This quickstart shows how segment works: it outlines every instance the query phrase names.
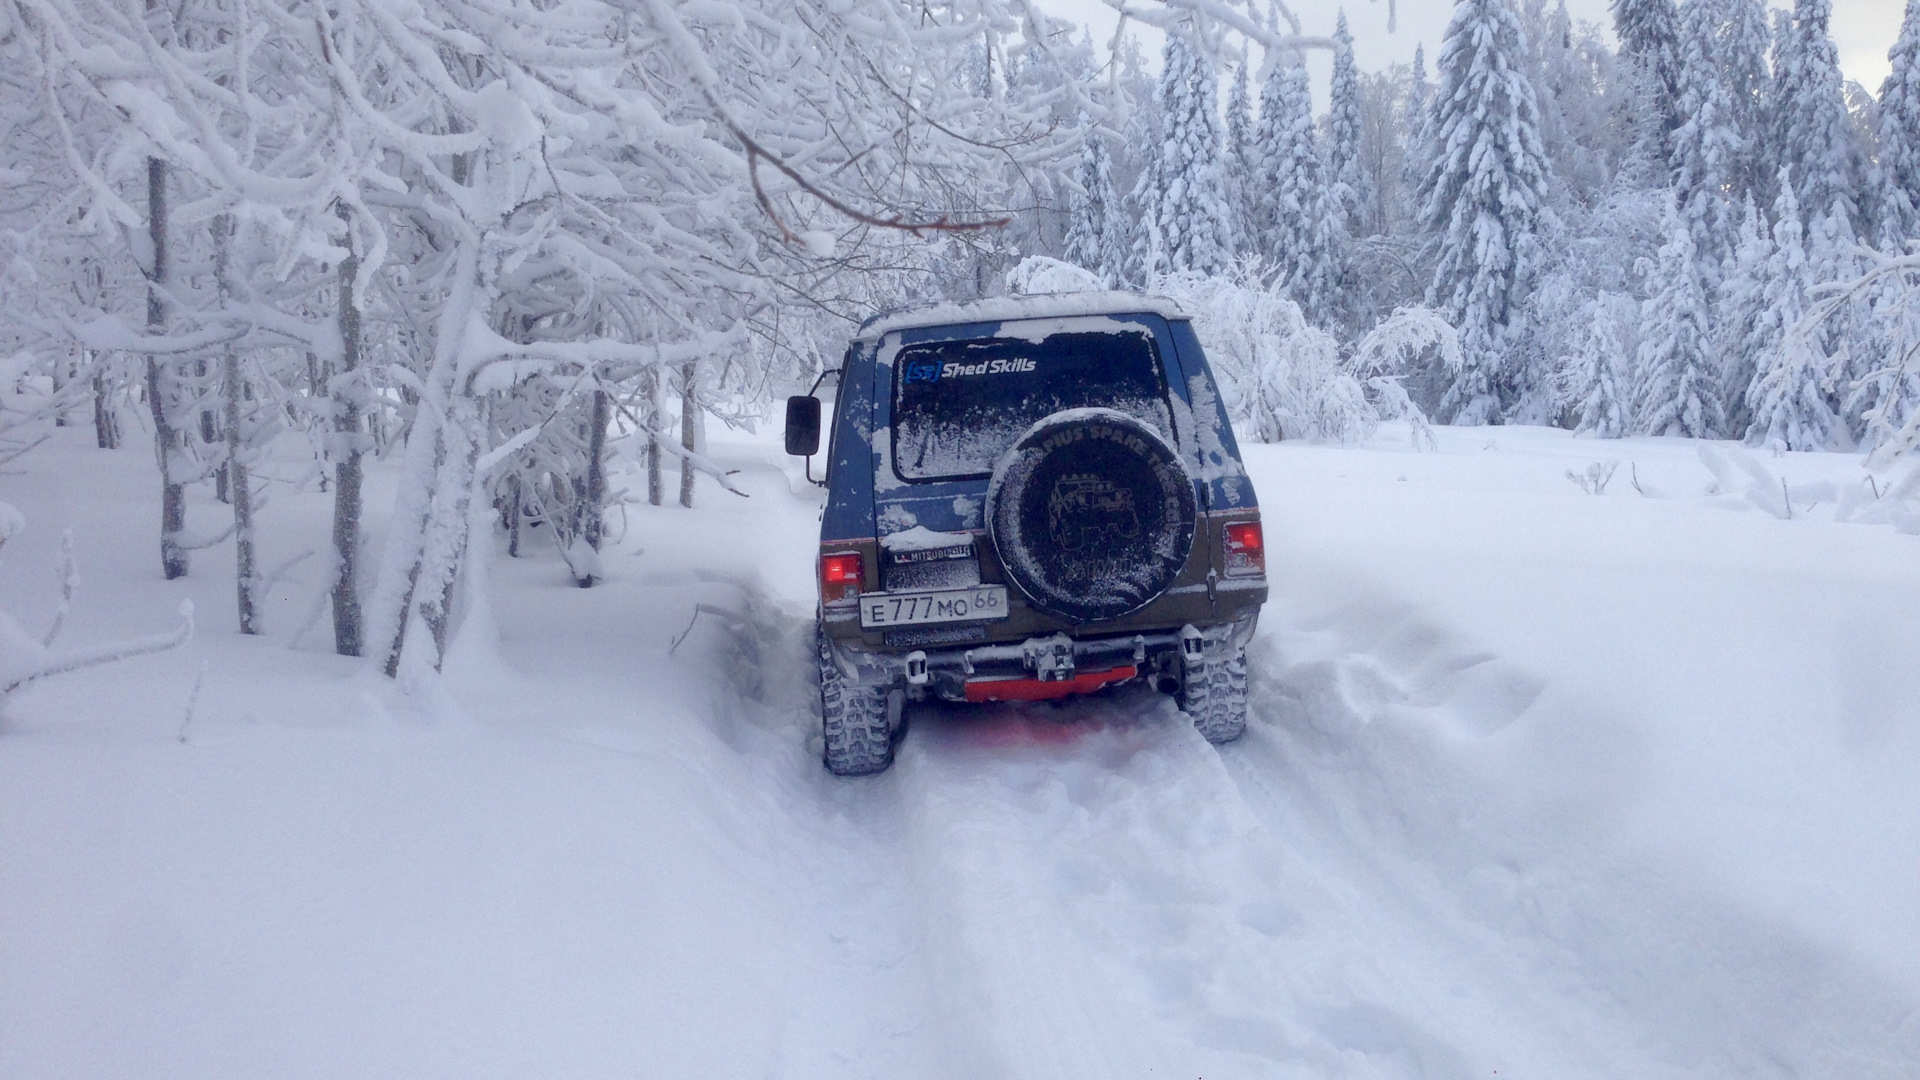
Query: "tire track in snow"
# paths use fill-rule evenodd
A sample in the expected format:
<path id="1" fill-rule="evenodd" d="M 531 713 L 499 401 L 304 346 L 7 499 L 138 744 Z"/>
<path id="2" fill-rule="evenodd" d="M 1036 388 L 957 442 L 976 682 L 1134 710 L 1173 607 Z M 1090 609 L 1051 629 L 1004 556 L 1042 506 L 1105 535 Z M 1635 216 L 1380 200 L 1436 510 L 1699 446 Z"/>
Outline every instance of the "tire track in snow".
<path id="1" fill-rule="evenodd" d="M 789 947 L 779 978 L 786 1012 L 771 1021 L 778 1028 L 768 1075 L 779 1078 L 841 1078 L 852 1080 L 953 1076 L 942 1062 L 939 1018 L 929 1001 L 921 927 L 907 878 L 898 777 L 887 775 L 850 781 L 831 776 L 820 766 L 818 688 L 813 666 L 812 619 L 753 580 L 741 580 L 725 636 L 722 689 L 713 706 L 713 722 L 730 731 L 742 784 L 756 790 L 773 870 L 787 902 Z"/>
<path id="2" fill-rule="evenodd" d="M 1898 994 L 1743 911 L 1684 873 L 1624 848 L 1610 830 L 1641 766 L 1630 737 L 1401 605 L 1359 599 L 1322 618 L 1269 619 L 1254 654 L 1255 723 L 1245 741 L 1215 752 L 1158 696 L 1125 692 L 1054 708 L 920 709 L 893 772 L 849 783 L 818 768 L 811 673 L 775 667 L 805 663 L 810 621 L 767 608 L 747 619 L 735 676 L 765 738 L 731 741 L 751 782 L 765 782 L 797 920 L 777 1076 L 1444 1076 L 1661 1077 L 1827 1075 L 1905 1077 L 1920 1071 L 1920 1033 Z"/>
<path id="3" fill-rule="evenodd" d="M 1357 602 L 1329 619 L 1263 631 L 1252 651 L 1254 718 L 1248 738 L 1222 756 L 1252 811 L 1294 849 L 1294 867 L 1344 894 L 1365 930 L 1345 940 L 1353 964 L 1393 974 L 1359 988 L 1350 1014 L 1418 1019 L 1425 1031 L 1444 1031 L 1455 1058 L 1519 1076 L 1911 1076 L 1920 1061 L 1920 1032 L 1901 996 L 1846 960 L 1823 954 L 1691 878 L 1623 846 L 1611 830 L 1641 766 L 1620 733 L 1493 657 L 1474 653 L 1406 608 Z M 1384 1059 L 1422 1060 L 1426 1053 L 1386 1023 L 1352 1033 Z M 1316 916 L 1315 936 L 1330 945 L 1341 937 L 1340 922 Z"/>
<path id="4" fill-rule="evenodd" d="M 855 782 L 831 778 L 818 766 L 807 620 L 745 578 L 703 585 L 737 619 L 700 624 L 680 660 L 714 667 L 721 687 L 691 725 L 646 752 L 667 754 L 701 775 L 739 867 L 785 898 L 786 943 L 766 973 L 779 1015 L 768 1073 L 775 1077 L 1440 1076 L 1666 1077 L 1811 1075 L 1909 1076 L 1920 1057 L 1891 1000 L 1845 967 L 1781 938 L 1675 875 L 1606 848 L 1604 789 L 1633 765 L 1594 757 L 1595 788 L 1551 799 L 1505 790 L 1507 770 L 1538 763 L 1527 707 L 1556 705 L 1522 674 L 1391 608 L 1356 606 L 1321 626 L 1267 627 L 1254 656 L 1255 723 L 1245 741 L 1215 752 L 1162 697 L 1128 691 L 1054 708 L 921 709 L 891 773 Z"/>
<path id="5" fill-rule="evenodd" d="M 1269 991 L 1290 962 L 1288 933 L 1300 921 L 1290 898 L 1275 896 L 1262 882 L 1274 842 L 1238 797 L 1215 752 L 1165 698 L 1139 691 L 1080 701 L 1058 711 L 1046 706 L 924 711 L 901 751 L 899 773 L 941 1008 L 966 1024 L 959 1036 L 972 1052 L 965 1074 L 997 1077 L 1232 1076 L 1325 1075 L 1338 1056 L 1295 1024 Z"/>

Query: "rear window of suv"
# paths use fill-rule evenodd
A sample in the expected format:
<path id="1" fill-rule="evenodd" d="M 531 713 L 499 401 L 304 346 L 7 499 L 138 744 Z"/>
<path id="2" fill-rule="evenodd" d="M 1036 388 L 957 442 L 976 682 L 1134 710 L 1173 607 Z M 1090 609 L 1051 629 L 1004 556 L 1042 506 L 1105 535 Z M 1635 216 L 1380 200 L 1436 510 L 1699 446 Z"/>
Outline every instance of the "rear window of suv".
<path id="1" fill-rule="evenodd" d="M 1106 407 L 1129 414 L 1173 441 L 1174 432 L 1163 371 L 1153 338 L 1147 328 L 1119 323 L 1121 332 L 1058 332 L 1039 340 L 1005 337 L 919 343 L 901 347 L 894 358 L 893 465 L 901 480 L 928 481 L 987 477 L 998 459 L 1026 429 L 1052 413 L 1071 408 Z"/>

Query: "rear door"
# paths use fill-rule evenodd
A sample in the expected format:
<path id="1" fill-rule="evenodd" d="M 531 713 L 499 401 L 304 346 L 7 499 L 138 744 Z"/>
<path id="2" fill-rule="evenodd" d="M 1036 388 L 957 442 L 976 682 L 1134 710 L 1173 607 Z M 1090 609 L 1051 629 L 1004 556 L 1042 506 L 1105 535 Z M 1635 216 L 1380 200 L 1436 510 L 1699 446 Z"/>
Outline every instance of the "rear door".
<path id="1" fill-rule="evenodd" d="M 874 472 L 877 537 L 921 527 L 937 532 L 977 532 L 984 529 L 984 502 L 993 467 L 1005 450 L 1035 422 L 1064 409 L 1097 406 L 1121 409 L 1164 434 L 1188 456 L 1179 416 L 1188 411 L 1179 378 L 1162 365 L 1174 352 L 1165 321 L 1148 313 L 982 323 L 895 332 L 882 339 L 876 352 Z"/>

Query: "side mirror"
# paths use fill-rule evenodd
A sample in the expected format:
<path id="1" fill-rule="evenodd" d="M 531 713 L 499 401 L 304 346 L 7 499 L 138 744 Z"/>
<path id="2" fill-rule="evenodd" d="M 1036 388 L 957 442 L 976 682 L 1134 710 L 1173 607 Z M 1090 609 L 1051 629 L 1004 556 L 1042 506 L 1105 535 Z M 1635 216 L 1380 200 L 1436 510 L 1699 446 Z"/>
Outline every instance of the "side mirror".
<path id="1" fill-rule="evenodd" d="M 787 399 L 785 430 L 785 447 L 788 454 L 795 456 L 810 456 L 816 453 L 819 447 L 821 416 L 821 403 L 819 399 L 810 395 L 792 396 Z"/>

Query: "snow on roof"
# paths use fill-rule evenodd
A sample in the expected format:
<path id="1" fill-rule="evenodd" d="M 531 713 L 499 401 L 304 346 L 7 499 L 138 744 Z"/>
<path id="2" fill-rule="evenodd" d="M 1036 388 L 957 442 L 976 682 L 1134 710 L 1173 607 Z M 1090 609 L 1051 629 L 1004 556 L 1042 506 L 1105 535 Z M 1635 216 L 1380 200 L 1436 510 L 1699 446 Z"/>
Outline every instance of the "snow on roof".
<path id="1" fill-rule="evenodd" d="M 1157 314 L 1168 319 L 1190 319 L 1190 315 L 1169 298 L 1127 292 L 1099 291 L 1095 292 L 1056 293 L 992 298 L 962 302 L 944 302 L 884 313 L 866 321 L 856 336 L 858 340 L 874 340 L 896 330 L 962 323 L 1001 322 L 1030 319 L 1145 313 Z"/>

